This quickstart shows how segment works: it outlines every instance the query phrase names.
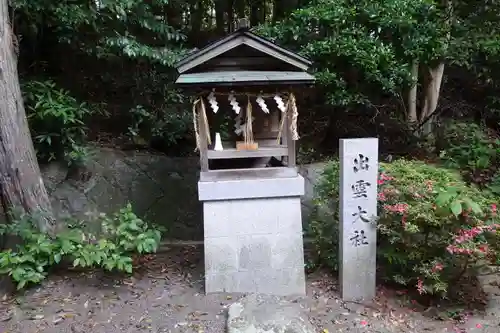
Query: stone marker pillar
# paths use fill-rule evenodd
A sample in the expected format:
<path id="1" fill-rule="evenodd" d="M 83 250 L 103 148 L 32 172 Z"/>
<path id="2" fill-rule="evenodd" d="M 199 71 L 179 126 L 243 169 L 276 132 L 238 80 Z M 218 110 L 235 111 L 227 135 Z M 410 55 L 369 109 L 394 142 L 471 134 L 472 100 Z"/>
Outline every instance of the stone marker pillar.
<path id="1" fill-rule="evenodd" d="M 360 139 L 340 139 L 340 146 L 340 272 L 341 294 L 343 301 L 357 301 L 370 300 L 375 296 L 376 274 L 376 227 L 377 205 L 378 155 L 378 138 L 364 138 Z"/>

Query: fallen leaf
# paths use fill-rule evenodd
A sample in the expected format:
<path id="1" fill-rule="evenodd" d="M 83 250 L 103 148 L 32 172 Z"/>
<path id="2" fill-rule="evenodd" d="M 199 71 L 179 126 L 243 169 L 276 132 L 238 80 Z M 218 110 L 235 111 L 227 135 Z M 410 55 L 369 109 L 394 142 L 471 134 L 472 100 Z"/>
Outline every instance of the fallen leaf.
<path id="1" fill-rule="evenodd" d="M 8 313 L 4 315 L 5 316 L 0 317 L 0 322 L 5 322 L 11 320 L 13 316 L 12 313 Z"/>
<path id="2" fill-rule="evenodd" d="M 179 327 L 188 325 L 188 323 L 186 322 L 180 322 L 176 324 L 175 327 Z"/>
<path id="3" fill-rule="evenodd" d="M 40 315 L 36 315 L 32 317 L 32 320 L 40 320 L 44 318 L 44 315 L 38 314 Z"/>

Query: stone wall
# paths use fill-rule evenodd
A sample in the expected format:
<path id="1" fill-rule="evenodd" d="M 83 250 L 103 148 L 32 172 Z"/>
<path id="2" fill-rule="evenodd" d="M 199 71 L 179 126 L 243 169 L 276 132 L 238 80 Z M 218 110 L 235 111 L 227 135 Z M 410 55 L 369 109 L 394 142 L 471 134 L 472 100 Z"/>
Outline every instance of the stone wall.
<path id="1" fill-rule="evenodd" d="M 198 201 L 197 193 L 198 169 L 198 158 L 176 158 L 144 152 L 124 151 L 106 148 L 97 148 L 88 170 L 81 179 L 68 179 L 66 167 L 58 164 L 53 164 L 42 168 L 45 184 L 51 197 L 54 209 L 59 217 L 71 216 L 84 219 L 88 214 L 94 215 L 100 212 L 113 213 L 130 202 L 138 215 L 146 220 L 165 226 L 168 231 L 167 238 L 187 240 L 203 240 L 203 231 L 201 205 Z M 312 205 L 313 186 L 323 165 L 321 164 L 302 166 L 300 170 L 306 181 L 306 194 L 303 199 L 303 218 L 307 221 Z"/>

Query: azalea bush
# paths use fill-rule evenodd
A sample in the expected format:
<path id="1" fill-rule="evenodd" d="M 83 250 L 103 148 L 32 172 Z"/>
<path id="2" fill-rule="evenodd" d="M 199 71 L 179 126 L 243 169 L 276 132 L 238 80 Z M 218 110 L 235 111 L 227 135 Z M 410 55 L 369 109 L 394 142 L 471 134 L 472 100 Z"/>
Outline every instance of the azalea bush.
<path id="1" fill-rule="evenodd" d="M 383 164 L 380 171 L 378 200 L 379 222 L 379 244 L 378 249 L 379 261 L 384 267 L 384 278 L 406 285 L 415 285 L 420 293 L 445 293 L 450 283 L 458 281 L 464 274 L 474 273 L 474 269 L 489 262 L 495 262 L 498 253 L 496 230 L 500 224 L 496 211 L 496 201 L 494 197 L 466 184 L 457 172 L 420 162 L 411 162 L 400 160 L 390 164 Z"/>
<path id="2" fill-rule="evenodd" d="M 496 231 L 500 224 L 496 206 L 497 198 L 487 192 L 483 192 L 466 184 L 457 172 L 441 167 L 414 161 L 399 160 L 389 164 L 381 164 L 379 177 L 378 210 L 378 246 L 377 251 L 380 275 L 386 281 L 396 282 L 403 285 L 416 287 L 420 293 L 445 294 L 450 284 L 457 281 L 466 274 L 473 274 L 479 266 L 496 263 L 499 248 L 498 237 Z M 310 231 L 315 241 L 318 262 L 324 264 L 333 269 L 337 269 L 338 255 L 338 162 L 332 162 L 324 171 L 323 176 L 317 187 L 317 208 L 314 220 L 311 224 Z"/>

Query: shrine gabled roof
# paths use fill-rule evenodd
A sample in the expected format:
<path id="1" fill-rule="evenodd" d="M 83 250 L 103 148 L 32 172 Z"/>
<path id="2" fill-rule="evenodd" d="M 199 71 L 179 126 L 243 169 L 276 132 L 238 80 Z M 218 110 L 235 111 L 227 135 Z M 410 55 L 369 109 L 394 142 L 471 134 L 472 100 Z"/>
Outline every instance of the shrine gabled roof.
<path id="1" fill-rule="evenodd" d="M 175 83 L 180 85 L 203 84 L 209 84 L 212 86 L 220 85 L 225 86 L 233 86 L 253 84 L 255 85 L 273 83 L 271 84 L 283 83 L 288 85 L 314 83 L 315 79 L 312 75 L 306 72 L 298 71 L 288 72 L 290 71 L 226 71 L 222 72 L 209 72 L 181 74 Z"/>
<path id="2" fill-rule="evenodd" d="M 267 39 L 260 37 L 246 29 L 239 29 L 233 33 L 212 43 L 197 51 L 190 54 L 175 64 L 175 66 L 180 74 L 184 73 L 200 65 L 225 53 L 239 46 L 245 45 L 254 49 L 266 55 L 274 58 L 291 65 L 299 70 L 307 71 L 312 62 L 308 59 L 296 53 L 278 45 Z"/>

